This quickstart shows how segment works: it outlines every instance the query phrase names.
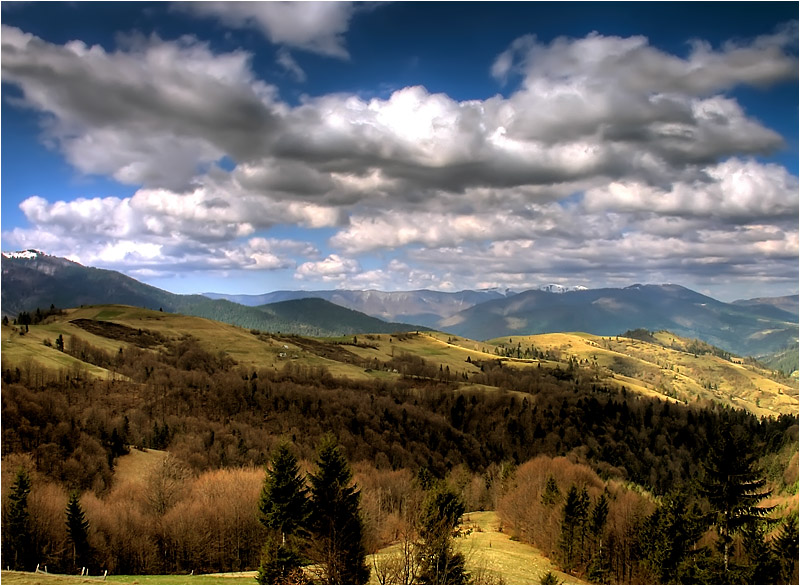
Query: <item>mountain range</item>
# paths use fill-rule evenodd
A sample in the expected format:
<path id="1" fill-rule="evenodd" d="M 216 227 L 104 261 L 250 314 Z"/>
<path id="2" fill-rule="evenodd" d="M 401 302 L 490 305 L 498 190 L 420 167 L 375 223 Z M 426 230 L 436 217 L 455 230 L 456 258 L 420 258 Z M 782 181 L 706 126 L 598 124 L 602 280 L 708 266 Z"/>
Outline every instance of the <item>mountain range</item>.
<path id="1" fill-rule="evenodd" d="M 104 303 L 126 304 L 210 318 L 248 328 L 323 336 L 371 332 L 376 333 L 431 328 L 478 340 L 514 335 L 575 331 L 611 336 L 633 329 L 668 330 L 682 336 L 694 337 L 739 355 L 762 356 L 778 352 L 798 342 L 798 296 L 754 299 L 725 303 L 678 285 L 634 285 L 624 288 L 585 289 L 550 286 L 518 293 L 507 290 L 444 292 L 425 290 L 397 292 L 341 290 L 327 291 L 278 291 L 261 295 L 177 295 L 139 282 L 115 271 L 92 268 L 33 250 L 20 253 L 2 253 L 2 314 L 10 316 L 39 307 L 67 307 Z"/>
<path id="2" fill-rule="evenodd" d="M 24 311 L 32 312 L 37 308 L 46 309 L 52 305 L 61 308 L 110 303 L 135 306 L 212 319 L 252 329 L 317 336 L 338 336 L 365 332 L 382 333 L 420 329 L 417 325 L 389 322 L 321 300 L 290 300 L 254 307 L 250 307 L 222 299 L 213 299 L 200 295 L 179 295 L 148 285 L 115 271 L 87 267 L 66 259 L 31 250 L 18 253 L 2 253 L 2 284 L 0 288 L 2 315 L 13 317 Z"/>

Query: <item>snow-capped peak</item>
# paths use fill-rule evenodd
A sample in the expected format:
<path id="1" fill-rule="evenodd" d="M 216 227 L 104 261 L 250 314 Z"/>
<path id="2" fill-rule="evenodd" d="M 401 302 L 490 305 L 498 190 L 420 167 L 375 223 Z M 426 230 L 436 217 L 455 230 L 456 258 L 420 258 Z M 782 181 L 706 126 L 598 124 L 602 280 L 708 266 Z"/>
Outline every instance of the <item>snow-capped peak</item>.
<path id="1" fill-rule="evenodd" d="M 44 256 L 44 253 L 34 249 L 30 249 L 23 251 L 7 252 L 3 252 L 2 255 L 7 258 L 24 259 L 35 259 L 40 256 Z"/>
<path id="2" fill-rule="evenodd" d="M 539 290 L 552 293 L 563 293 L 577 291 L 582 291 L 587 290 L 587 287 L 581 286 L 580 285 L 574 286 L 565 286 L 557 284 L 549 284 L 545 285 L 540 285 Z"/>

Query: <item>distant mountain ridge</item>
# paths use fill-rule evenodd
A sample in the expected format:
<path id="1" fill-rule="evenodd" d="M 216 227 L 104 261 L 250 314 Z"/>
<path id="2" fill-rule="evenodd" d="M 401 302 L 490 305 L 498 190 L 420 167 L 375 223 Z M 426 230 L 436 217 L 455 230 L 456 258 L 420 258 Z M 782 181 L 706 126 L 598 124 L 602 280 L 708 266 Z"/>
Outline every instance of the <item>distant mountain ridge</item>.
<path id="1" fill-rule="evenodd" d="M 361 333 L 388 333 L 421 329 L 417 324 L 391 323 L 320 300 L 299 300 L 293 304 L 270 304 L 258 307 L 248 307 L 222 299 L 214 300 L 201 295 L 179 295 L 148 285 L 115 271 L 87 267 L 72 261 L 32 250 L 23 252 L 2 254 L 2 287 L 0 292 L 3 315 L 13 317 L 24 311 L 49 308 L 51 304 L 61 308 L 100 304 L 122 304 L 207 318 L 253 329 L 318 336 L 334 336 Z"/>
<path id="2" fill-rule="evenodd" d="M 437 327 L 441 320 L 462 311 L 488 301 L 513 297 L 519 292 L 508 289 L 491 288 L 475 290 L 464 290 L 456 292 L 447 292 L 425 289 L 406 291 L 352 290 L 348 289 L 303 291 L 299 290 L 282 290 L 256 295 L 225 294 L 209 292 L 202 295 L 214 299 L 223 299 L 249 306 L 255 306 L 282 301 L 310 298 L 320 298 L 350 309 L 356 310 L 381 319 L 416 323 L 429 327 Z M 586 287 L 554 284 L 540 285 L 539 290 L 557 293 L 586 290 Z"/>
<path id="3" fill-rule="evenodd" d="M 797 296 L 756 299 L 725 303 L 677 285 L 634 285 L 621 289 L 590 289 L 552 285 L 519 293 L 494 289 L 453 293 L 424 290 L 395 292 L 339 290 L 327 291 L 278 291 L 257 296 L 207 295 L 178 295 L 144 284 L 115 271 L 86 267 L 71 261 L 34 251 L 2 254 L 2 314 L 11 316 L 40 307 L 72 307 L 91 304 L 118 303 L 193 315 L 256 329 L 321 336 L 368 332 L 383 333 L 428 327 L 479 340 L 512 335 L 578 331 L 601 335 L 615 335 L 631 329 L 668 330 L 682 336 L 697 338 L 739 355 L 763 356 L 780 352 L 798 342 Z"/>
<path id="4" fill-rule="evenodd" d="M 414 323 L 433 328 L 442 318 L 487 301 L 504 298 L 517 294 L 508 290 L 504 293 L 497 290 L 467 290 L 453 293 L 428 290 L 389 292 L 373 290 L 341 290 L 295 291 L 278 291 L 257 295 L 232 295 L 213 293 L 203 293 L 211 299 L 223 299 L 249 306 L 258 306 L 269 303 L 310 298 L 317 298 L 385 320 Z"/>
<path id="5" fill-rule="evenodd" d="M 510 335 L 579 331 L 600 335 L 616 335 L 628 330 L 642 328 L 654 331 L 668 330 L 685 337 L 697 338 L 737 354 L 758 356 L 775 352 L 796 342 L 798 338 L 797 315 L 764 302 L 749 305 L 725 303 L 678 285 L 637 285 L 619 289 L 606 288 L 567 292 L 557 295 L 541 291 L 527 291 L 508 299 L 491 301 L 466 310 L 439 322 L 440 329 L 474 339 L 487 339 Z"/>

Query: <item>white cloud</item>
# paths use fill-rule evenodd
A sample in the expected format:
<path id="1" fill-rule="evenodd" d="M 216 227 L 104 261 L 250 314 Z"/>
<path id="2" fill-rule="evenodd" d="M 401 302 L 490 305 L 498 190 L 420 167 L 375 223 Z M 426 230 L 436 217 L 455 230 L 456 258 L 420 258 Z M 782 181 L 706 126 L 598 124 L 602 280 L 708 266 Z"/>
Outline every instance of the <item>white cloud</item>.
<path id="1" fill-rule="evenodd" d="M 324 282 L 340 282 L 360 271 L 361 267 L 358 261 L 354 259 L 340 257 L 338 254 L 332 254 L 322 260 L 314 262 L 307 262 L 300 265 L 295 274 L 295 278 L 302 280 L 320 280 Z"/>
<path id="2" fill-rule="evenodd" d="M 224 25 L 234 28 L 251 28 L 259 30 L 272 43 L 285 45 L 337 58 L 345 58 L 349 57 L 345 44 L 344 35 L 348 30 L 350 20 L 355 10 L 353 2 L 215 2 L 182 2 L 176 6 L 181 9 L 199 16 L 209 16 L 219 19 Z"/>
<path id="3" fill-rule="evenodd" d="M 751 222 L 766 218 L 796 218 L 798 209 L 798 179 L 776 164 L 760 164 L 750 160 L 731 159 L 704 170 L 706 177 L 689 183 L 680 181 L 673 183 L 667 190 L 638 181 L 614 182 L 602 187 L 588 190 L 585 199 L 586 209 L 593 212 L 611 211 L 628 212 L 651 212 L 664 215 L 710 217 Z"/>
<path id="4" fill-rule="evenodd" d="M 501 80 L 514 71 L 524 75 L 524 84 L 530 88 L 557 80 L 598 87 L 603 82 L 613 82 L 614 89 L 637 94 L 685 94 L 701 96 L 723 91 L 740 84 L 765 85 L 797 76 L 797 59 L 785 51 L 797 45 L 797 22 L 793 21 L 776 33 L 759 37 L 748 43 L 726 43 L 721 50 L 715 50 L 706 42 L 694 40 L 689 56 L 685 59 L 664 52 L 650 45 L 646 37 L 638 36 L 624 38 L 593 33 L 581 39 L 561 37 L 546 45 L 530 35 L 518 38 L 496 58 L 491 70 L 493 76 Z"/>

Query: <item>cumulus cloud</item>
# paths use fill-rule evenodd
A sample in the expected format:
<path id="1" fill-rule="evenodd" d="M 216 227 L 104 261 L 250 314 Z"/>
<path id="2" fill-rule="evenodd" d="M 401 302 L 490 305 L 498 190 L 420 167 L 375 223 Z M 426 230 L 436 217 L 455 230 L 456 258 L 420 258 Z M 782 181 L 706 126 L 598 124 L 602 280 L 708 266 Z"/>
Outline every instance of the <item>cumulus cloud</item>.
<path id="1" fill-rule="evenodd" d="M 296 269 L 295 278 L 303 280 L 320 280 L 324 282 L 339 282 L 360 271 L 361 269 L 359 262 L 354 259 L 341 257 L 336 254 L 332 254 L 320 261 L 303 263 Z"/>
<path id="2" fill-rule="evenodd" d="M 74 41 L 59 47 L 10 27 L 3 28 L 3 79 L 21 87 L 26 105 L 52 115 L 48 133 L 73 164 L 83 172 L 111 175 L 121 182 L 173 189 L 182 188 L 210 165 L 226 156 L 238 163 L 256 187 L 285 191 L 284 197 L 315 197 L 345 204 L 387 196 L 412 202 L 430 197 L 430 190 L 461 193 L 471 188 L 541 186 L 588 180 L 603 181 L 635 176 L 654 184 L 729 156 L 766 153 L 782 145 L 781 136 L 751 118 L 730 98 L 660 91 L 661 76 L 652 88 L 642 81 L 620 83 L 617 77 L 635 79 L 630 64 L 671 57 L 650 48 L 642 38 L 618 39 L 595 35 L 579 40 L 558 40 L 549 45 L 535 45 L 536 60 L 530 79 L 510 96 L 460 102 L 419 86 L 400 89 L 385 99 L 342 94 L 307 97 L 295 108 L 279 101 L 274 87 L 254 76 L 247 52 L 213 53 L 206 44 L 189 37 L 167 42 L 156 37 L 135 39 L 115 53 Z M 755 44 L 746 55 L 773 56 L 776 63 L 791 61 L 787 54 L 778 58 Z M 779 66 L 771 79 L 790 79 L 795 71 Z M 378 186 L 360 185 L 354 176 L 380 182 Z M 756 83 L 744 75 L 729 82 Z"/>
<path id="3" fill-rule="evenodd" d="M 180 182 L 187 182 L 197 171 L 225 155 L 246 159 L 253 150 L 263 149 L 277 123 L 277 116 L 272 107 L 275 88 L 254 78 L 250 66 L 250 55 L 241 51 L 215 55 L 206 44 L 188 36 L 175 41 L 164 41 L 157 37 L 128 39 L 126 48 L 111 52 L 76 40 L 57 46 L 13 27 L 2 26 L 2 73 L 4 81 L 18 85 L 23 92 L 25 105 L 50 114 L 46 128 L 47 136 L 61 147 L 70 162 L 82 172 L 114 176 L 120 182 L 174 187 Z"/>
<path id="4" fill-rule="evenodd" d="M 707 217 L 753 222 L 771 218 L 796 218 L 798 207 L 798 180 L 783 167 L 773 164 L 759 164 L 752 160 L 731 159 L 717 165 L 704 169 L 706 177 L 690 182 L 677 181 L 665 189 L 645 184 L 639 181 L 613 182 L 605 186 L 588 190 L 585 197 L 585 206 L 588 211 L 653 212 L 663 215 Z"/>
<path id="5" fill-rule="evenodd" d="M 298 106 L 282 102 L 275 87 L 254 73 L 250 55 L 243 51 L 217 52 L 197 38 L 128 37 L 113 51 L 75 41 L 56 45 L 12 27 L 2 27 L 2 80 L 21 88 L 21 103 L 46 115 L 45 135 L 80 172 L 110 176 L 139 188 L 132 197 L 83 198 L 51 202 L 33 195 L 20 206 L 32 227 L 3 232 L 5 242 L 77 253 L 81 258 L 151 272 L 167 266 L 294 270 L 298 280 L 398 288 L 425 287 L 447 288 L 494 283 L 522 287 L 547 281 L 562 282 L 566 273 L 623 281 L 642 272 L 668 280 L 679 272 L 763 274 L 760 258 L 777 275 L 796 274 L 798 182 L 785 168 L 752 158 L 782 147 L 783 137 L 752 117 L 726 91 L 741 84 L 761 86 L 797 78 L 797 62 L 792 43 L 798 27 L 795 22 L 773 34 L 716 48 L 695 41 L 685 59 L 654 48 L 645 37 L 610 37 L 597 34 L 543 43 L 531 36 L 518 38 L 495 60 L 490 74 L 507 84 L 518 74 L 522 82 L 507 95 L 462 101 L 414 85 L 377 99 L 341 93 L 302 98 Z M 217 16 L 229 27 L 256 27 L 278 45 L 281 65 L 300 81 L 304 74 L 287 47 L 346 57 L 343 39 L 354 8 L 349 3 L 307 4 L 308 21 L 291 20 L 292 3 L 237 4 L 223 15 L 216 3 L 194 3 L 185 9 Z M 262 238 L 261 234 L 278 224 L 337 230 L 328 241 L 332 253 L 322 260 L 316 248 Z M 401 257 L 384 267 L 363 269 L 356 255 L 392 249 Z M 222 158 L 234 164 L 230 172 L 220 168 Z"/>
<path id="6" fill-rule="evenodd" d="M 332 57 L 345 58 L 349 57 L 345 44 L 344 35 L 348 30 L 351 17 L 355 11 L 353 2 L 212 2 L 191 2 L 175 4 L 180 9 L 196 15 L 216 18 L 226 26 L 233 28 L 250 28 L 258 30 L 272 43 L 285 45 Z"/>
<path id="7" fill-rule="evenodd" d="M 605 36 L 595 32 L 582 39 L 560 37 L 548 44 L 539 42 L 535 36 L 527 35 L 517 39 L 495 59 L 491 69 L 492 76 L 501 80 L 513 72 L 523 75 L 526 88 L 536 88 L 545 80 L 560 80 L 592 86 L 604 81 L 613 81 L 615 86 L 623 91 L 653 94 L 687 94 L 701 96 L 723 91 L 740 84 L 766 85 L 797 75 L 796 57 L 786 51 L 797 46 L 798 22 L 784 24 L 776 33 L 761 36 L 748 43 L 727 42 L 718 51 L 702 40 L 692 41 L 690 54 L 685 59 L 664 52 L 650 45 L 648 39 L 642 36 L 627 37 Z"/>

